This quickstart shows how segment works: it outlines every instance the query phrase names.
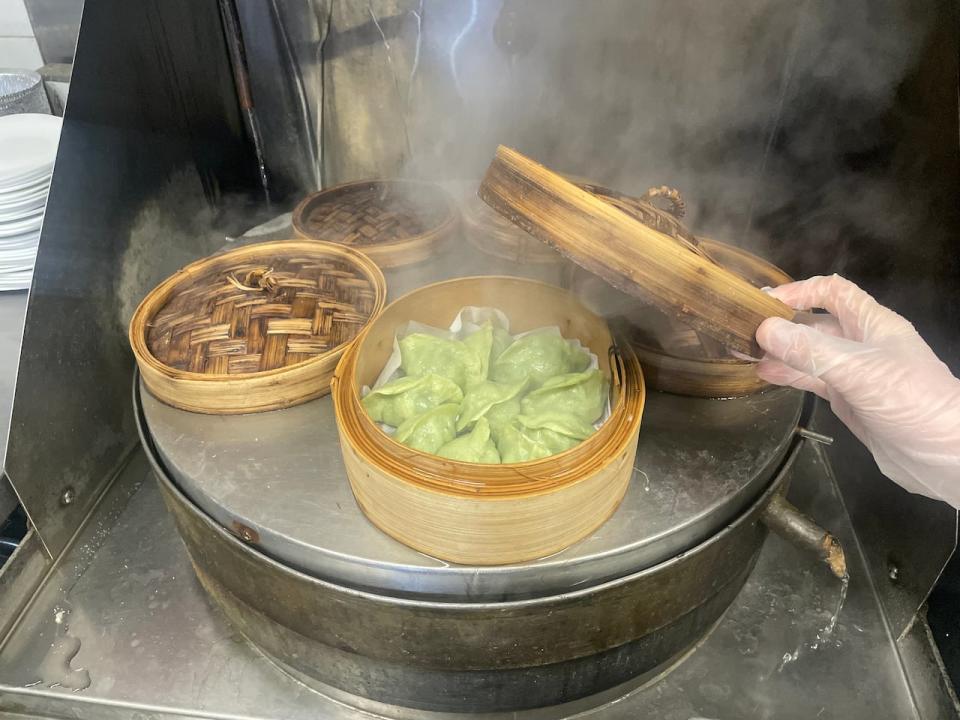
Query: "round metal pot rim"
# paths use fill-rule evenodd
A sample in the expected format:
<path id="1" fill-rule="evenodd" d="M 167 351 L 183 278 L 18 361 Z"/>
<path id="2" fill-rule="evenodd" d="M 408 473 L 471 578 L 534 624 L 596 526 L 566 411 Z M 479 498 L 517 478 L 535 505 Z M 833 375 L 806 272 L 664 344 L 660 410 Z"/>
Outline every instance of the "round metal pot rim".
<path id="1" fill-rule="evenodd" d="M 623 585 L 646 575 L 660 572 L 680 562 L 689 555 L 697 553 L 715 543 L 720 542 L 738 526 L 756 519 L 761 508 L 770 502 L 783 483 L 803 442 L 802 438 L 795 436 L 780 466 L 763 492 L 721 530 L 695 546 L 663 562 L 623 576 L 594 585 L 567 592 L 527 599 L 480 603 L 421 600 L 378 594 L 338 584 L 309 575 L 279 562 L 252 546 L 243 542 L 212 519 L 180 490 L 161 463 L 148 432 L 140 401 L 139 372 L 133 377 L 133 399 L 138 433 L 147 456 L 159 480 L 167 486 L 185 506 L 190 507 L 204 523 L 230 543 L 238 545 L 267 565 L 315 584 L 351 596 L 386 605 L 451 612 L 469 612 L 526 608 L 555 604 L 559 600 L 575 600 Z"/>

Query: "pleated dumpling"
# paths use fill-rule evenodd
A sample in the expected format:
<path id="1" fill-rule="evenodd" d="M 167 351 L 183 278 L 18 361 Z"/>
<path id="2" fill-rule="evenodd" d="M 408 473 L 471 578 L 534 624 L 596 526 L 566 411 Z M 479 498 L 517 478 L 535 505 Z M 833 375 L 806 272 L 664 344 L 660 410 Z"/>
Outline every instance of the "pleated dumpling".
<path id="1" fill-rule="evenodd" d="M 470 427 L 481 417 L 486 417 L 491 427 L 495 428 L 508 422 L 518 415 L 521 407 L 520 397 L 528 382 L 524 379 L 519 382 L 510 384 L 497 383 L 492 381 L 484 381 L 470 387 L 464 395 L 457 424 L 458 432 Z"/>
<path id="2" fill-rule="evenodd" d="M 476 421 L 472 430 L 466 434 L 451 440 L 441 447 L 436 454 L 449 459 L 465 462 L 493 464 L 500 463 L 500 456 L 491 438 L 490 427 L 486 419 L 482 417 Z"/>
<path id="3" fill-rule="evenodd" d="M 463 389 L 485 378 L 482 361 L 476 351 L 459 340 L 443 338 L 425 333 L 412 333 L 399 340 L 401 359 L 401 368 L 407 376 L 418 377 L 430 374 L 436 374 L 450 379 Z"/>
<path id="4" fill-rule="evenodd" d="M 517 417 L 517 424 L 528 437 L 547 446 L 551 451 L 552 455 L 569 449 L 591 436 L 595 431 L 593 425 L 582 421 L 571 415 L 558 412 L 547 411 L 534 415 L 522 414 Z"/>
<path id="5" fill-rule="evenodd" d="M 361 402 L 372 420 L 397 427 L 406 421 L 442 404 L 462 402 L 464 395 L 459 386 L 449 378 L 432 373 L 416 377 L 408 376 L 397 378 L 370 392 Z"/>
<path id="6" fill-rule="evenodd" d="M 506 330 L 498 326 L 494 326 L 492 332 L 491 365 L 495 362 L 507 347 L 513 342 L 513 338 Z"/>
<path id="7" fill-rule="evenodd" d="M 394 436 L 395 440 L 409 447 L 428 453 L 434 454 L 443 446 L 453 440 L 456 435 L 456 421 L 459 410 L 459 405 L 454 403 L 447 403 L 427 411 L 402 423 L 398 428 Z"/>
<path id="8" fill-rule="evenodd" d="M 590 364 L 589 356 L 583 351 L 575 348 L 557 332 L 543 331 L 529 334 L 515 340 L 501 353 L 492 364 L 490 376 L 492 380 L 504 383 L 514 383 L 529 377 L 534 387 L 538 387 L 553 376 L 583 370 Z"/>
<path id="9" fill-rule="evenodd" d="M 465 346 L 474 351 L 480 360 L 480 369 L 479 376 L 482 380 L 486 380 L 488 376 L 493 342 L 493 327 L 489 320 L 483 323 L 480 328 L 464 338 L 462 342 Z"/>
<path id="10" fill-rule="evenodd" d="M 525 433 L 523 428 L 516 422 L 511 422 L 498 429 L 496 436 L 496 444 L 503 463 L 515 463 L 526 462 L 544 458 L 555 453 L 545 444 Z"/>
<path id="11" fill-rule="evenodd" d="M 606 382 L 600 370 L 586 370 L 582 372 L 562 374 L 548 379 L 537 389 L 531 392 L 522 400 L 521 407 L 524 415 L 533 416 L 548 413 L 559 415 L 567 415 L 582 423 L 590 424 L 599 419 L 603 412 L 606 402 Z"/>

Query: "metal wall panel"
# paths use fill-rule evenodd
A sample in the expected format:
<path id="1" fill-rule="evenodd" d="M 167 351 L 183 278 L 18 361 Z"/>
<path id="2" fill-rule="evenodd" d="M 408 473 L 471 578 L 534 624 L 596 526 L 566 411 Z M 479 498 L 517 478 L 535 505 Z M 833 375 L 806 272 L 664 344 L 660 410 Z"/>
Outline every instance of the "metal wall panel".
<path id="1" fill-rule="evenodd" d="M 7 472 L 49 553 L 55 555 L 64 547 L 136 441 L 128 392 L 133 365 L 126 338 L 126 325 L 133 309 L 149 288 L 186 261 L 209 252 L 223 240 L 210 230 L 219 224 L 228 231 L 243 223 L 245 193 L 257 187 L 256 165 L 244 135 L 216 2 L 183 0 L 97 0 L 86 7 L 66 116 L 44 223 L 27 317 L 6 462 Z"/>

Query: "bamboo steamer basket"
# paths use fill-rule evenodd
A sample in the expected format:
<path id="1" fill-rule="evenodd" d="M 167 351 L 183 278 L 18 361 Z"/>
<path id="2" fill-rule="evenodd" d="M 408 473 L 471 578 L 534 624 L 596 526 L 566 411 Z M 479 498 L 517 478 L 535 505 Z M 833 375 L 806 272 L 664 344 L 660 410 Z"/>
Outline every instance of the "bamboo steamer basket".
<path id="1" fill-rule="evenodd" d="M 461 218 L 454 199 L 438 184 L 411 180 L 379 179 L 344 183 L 309 195 L 298 204 L 292 215 L 292 225 L 297 236 L 306 239 L 338 243 L 359 249 L 383 269 L 419 263 L 434 255 L 457 230 Z"/>
<path id="2" fill-rule="evenodd" d="M 333 378 L 332 393 L 347 474 L 359 506 L 374 525 L 404 544 L 432 556 L 457 563 L 487 565 L 521 562 L 553 554 L 590 534 L 612 514 L 622 499 L 632 475 L 645 391 L 640 365 L 631 351 L 616 353 L 607 323 L 581 305 L 572 294 L 560 288 L 528 279 L 490 276 L 451 280 L 420 288 L 390 304 L 344 354 Z M 446 328 L 460 308 L 469 305 L 499 307 L 510 319 L 512 333 L 557 324 L 565 337 L 578 339 L 598 356 L 601 370 L 611 379 L 611 415 L 591 437 L 564 453 L 526 463 L 489 465 L 452 461 L 399 445 L 369 418 L 361 403 L 361 387 L 372 385 L 391 353 L 397 330 L 410 320 Z"/>
<path id="3" fill-rule="evenodd" d="M 326 394 L 336 365 L 347 346 L 385 305 L 386 286 L 382 271 L 362 253 L 335 244 L 306 241 L 276 241 L 245 246 L 191 263 L 160 284 L 143 299 L 130 322 L 129 339 L 146 387 L 161 401 L 188 411 L 216 414 L 252 413 L 292 406 Z"/>
<path id="4" fill-rule="evenodd" d="M 468 193 L 462 198 L 461 205 L 465 234 L 469 242 L 483 253 L 512 262 L 523 264 L 527 263 L 549 265 L 565 263 L 564 259 L 558 252 L 529 235 L 481 201 L 473 188 L 473 192 Z"/>

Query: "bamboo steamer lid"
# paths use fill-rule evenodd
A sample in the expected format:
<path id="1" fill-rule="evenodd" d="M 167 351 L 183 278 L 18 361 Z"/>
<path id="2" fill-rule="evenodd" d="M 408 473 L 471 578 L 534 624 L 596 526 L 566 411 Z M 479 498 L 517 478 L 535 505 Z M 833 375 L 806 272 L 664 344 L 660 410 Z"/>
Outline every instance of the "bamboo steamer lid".
<path id="1" fill-rule="evenodd" d="M 579 267 L 568 273 L 565 284 L 584 299 L 588 305 L 608 317 L 612 327 L 635 351 L 643 366 L 649 388 L 677 394 L 700 397 L 727 398 L 745 396 L 769 386 L 756 375 L 754 364 L 735 357 L 713 339 L 639 301 L 624 306 L 622 295 Z M 696 241 L 699 249 L 723 267 L 736 273 L 758 288 L 783 284 L 791 281 L 791 277 L 774 265 L 745 250 L 710 238 L 698 237 Z"/>
<path id="2" fill-rule="evenodd" d="M 347 247 L 309 241 L 280 241 L 249 245 L 191 263 L 160 284 L 145 297 L 130 320 L 129 339 L 146 387 L 159 399 L 178 408 L 202 413 L 227 414 L 258 412 L 296 405 L 327 393 L 334 369 L 344 350 L 383 307 L 387 290 L 382 272 L 367 256 Z"/>
<path id="3" fill-rule="evenodd" d="M 651 227 L 614 204 L 578 186 L 514 150 L 500 146 L 478 191 L 482 199 L 505 217 L 621 291 L 646 299 L 668 314 L 731 349 L 754 356 L 761 354 L 754 337 L 762 320 L 775 316 L 793 320 L 794 311 L 736 274 L 718 265 L 693 243 Z"/>
<path id="4" fill-rule="evenodd" d="M 393 179 L 376 179 L 344 183 L 309 195 L 301 201 L 293 211 L 292 222 L 295 233 L 302 238 L 343 244 L 361 250 L 383 269 L 419 263 L 431 257 L 457 230 L 460 218 L 456 203 L 444 189 L 435 183 Z"/>

